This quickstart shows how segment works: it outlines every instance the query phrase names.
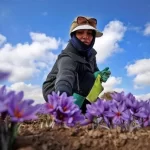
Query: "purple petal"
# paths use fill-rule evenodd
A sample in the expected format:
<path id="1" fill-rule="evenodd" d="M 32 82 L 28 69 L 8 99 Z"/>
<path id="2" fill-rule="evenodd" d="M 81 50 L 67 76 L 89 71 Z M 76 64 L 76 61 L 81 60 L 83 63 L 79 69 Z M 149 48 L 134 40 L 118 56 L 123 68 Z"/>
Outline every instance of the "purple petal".
<path id="1" fill-rule="evenodd" d="M 145 112 L 139 112 L 134 114 L 135 116 L 143 118 L 147 118 L 147 114 L 146 116 Z"/>
<path id="2" fill-rule="evenodd" d="M 118 110 L 115 104 L 113 105 L 112 105 L 110 109 L 114 112 L 117 113 L 118 111 Z"/>
<path id="3" fill-rule="evenodd" d="M 115 115 L 115 113 L 114 112 L 106 111 L 104 112 L 104 116 L 110 117 L 114 117 Z"/>
<path id="4" fill-rule="evenodd" d="M 113 123 L 117 125 L 120 125 L 121 123 L 121 118 L 116 116 L 113 118 Z"/>
<path id="5" fill-rule="evenodd" d="M 130 117 L 129 116 L 129 115 L 124 112 L 122 112 L 122 116 L 123 120 L 124 120 L 128 121 Z"/>
<path id="6" fill-rule="evenodd" d="M 91 123 L 92 123 L 91 120 L 86 119 L 82 121 L 81 120 L 80 125 L 85 126 L 83 125 L 87 125 Z"/>
<path id="7" fill-rule="evenodd" d="M 119 105 L 118 110 L 119 112 L 123 112 L 125 109 L 125 103 L 123 103 Z"/>
<path id="8" fill-rule="evenodd" d="M 0 113 L 6 111 L 7 109 L 6 105 L 4 103 L 0 102 Z"/>

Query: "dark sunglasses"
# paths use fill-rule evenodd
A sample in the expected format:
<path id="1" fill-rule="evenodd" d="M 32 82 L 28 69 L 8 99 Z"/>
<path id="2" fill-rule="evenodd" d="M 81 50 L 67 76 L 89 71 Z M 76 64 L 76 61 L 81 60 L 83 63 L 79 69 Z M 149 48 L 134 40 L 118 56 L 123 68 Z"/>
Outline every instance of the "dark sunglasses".
<path id="1" fill-rule="evenodd" d="M 90 18 L 88 19 L 84 17 L 80 16 L 76 18 L 78 19 L 76 21 L 78 25 L 88 24 L 94 27 L 95 28 L 96 28 L 97 22 L 98 21 L 94 18 Z"/>

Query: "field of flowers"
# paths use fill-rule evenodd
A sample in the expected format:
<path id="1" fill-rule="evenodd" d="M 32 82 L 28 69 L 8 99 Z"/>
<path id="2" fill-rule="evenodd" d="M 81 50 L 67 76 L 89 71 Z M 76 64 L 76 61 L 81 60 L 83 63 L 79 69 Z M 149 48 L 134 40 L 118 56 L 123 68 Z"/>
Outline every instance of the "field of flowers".
<path id="1" fill-rule="evenodd" d="M 150 100 L 145 101 L 141 100 L 139 101 L 130 93 L 126 94 L 123 92 L 120 93 L 114 92 L 110 94 L 111 100 L 109 100 L 98 98 L 96 102 L 91 104 L 92 105 L 87 104 L 87 112 L 84 114 L 82 114 L 78 106 L 74 104 L 74 98 L 71 96 L 67 97 L 66 93 L 61 93 L 63 94 L 53 92 L 52 94 L 48 96 L 48 102 L 44 104 L 34 104 L 34 100 L 30 99 L 23 99 L 24 95 L 23 91 L 19 92 L 12 91 L 8 91 L 6 87 L 2 86 L 0 89 L 0 150 L 13 150 L 17 149 L 24 150 L 53 150 L 51 149 L 60 150 L 86 150 L 90 149 L 99 150 L 99 149 L 103 150 L 123 150 L 127 149 L 142 150 L 146 150 L 150 149 L 150 127 L 149 129 L 150 121 Z M 10 73 L 0 72 L 0 79 L 3 80 L 9 76 Z"/>

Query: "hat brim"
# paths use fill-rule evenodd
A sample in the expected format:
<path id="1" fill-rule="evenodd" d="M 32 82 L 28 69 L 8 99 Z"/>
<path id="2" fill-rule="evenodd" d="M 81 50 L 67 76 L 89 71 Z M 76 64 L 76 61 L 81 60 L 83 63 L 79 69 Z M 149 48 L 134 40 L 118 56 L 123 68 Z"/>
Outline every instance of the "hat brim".
<path id="1" fill-rule="evenodd" d="M 96 37 L 100 37 L 104 34 L 103 33 L 99 31 L 95 28 L 87 24 L 85 25 L 80 25 L 73 29 L 72 32 L 83 29 L 90 29 L 96 31 Z"/>

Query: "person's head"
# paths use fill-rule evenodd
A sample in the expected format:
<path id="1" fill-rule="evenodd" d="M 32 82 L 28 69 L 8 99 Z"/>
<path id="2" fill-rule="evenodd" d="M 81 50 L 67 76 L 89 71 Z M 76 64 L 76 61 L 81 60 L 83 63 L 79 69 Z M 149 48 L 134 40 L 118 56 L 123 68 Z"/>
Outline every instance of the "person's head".
<path id="1" fill-rule="evenodd" d="M 81 16 L 77 16 L 79 17 L 76 17 L 74 21 L 72 23 L 70 30 L 70 36 L 72 37 L 74 35 L 82 42 L 87 45 L 90 45 L 93 40 L 95 41 L 95 37 L 100 37 L 104 34 L 102 33 L 101 32 L 97 30 L 96 25 L 97 27 L 97 20 L 94 18 Z"/>
<path id="2" fill-rule="evenodd" d="M 94 37 L 95 39 L 95 31 L 94 31 L 90 29 L 81 29 L 74 32 L 74 33 L 77 38 L 82 42 L 87 45 L 90 45 L 93 39 Z"/>

